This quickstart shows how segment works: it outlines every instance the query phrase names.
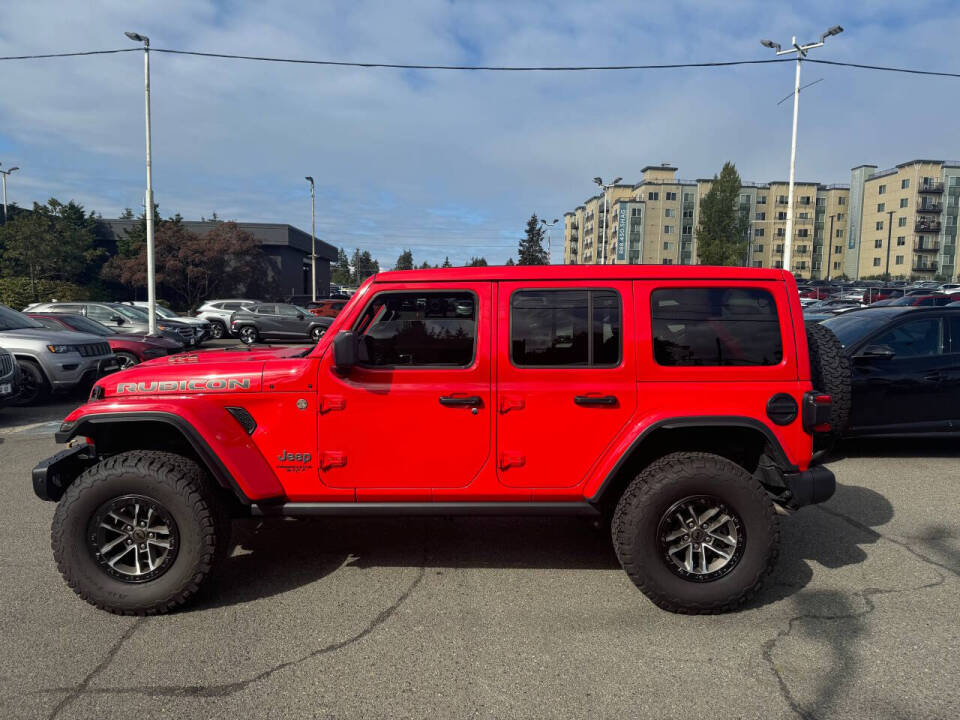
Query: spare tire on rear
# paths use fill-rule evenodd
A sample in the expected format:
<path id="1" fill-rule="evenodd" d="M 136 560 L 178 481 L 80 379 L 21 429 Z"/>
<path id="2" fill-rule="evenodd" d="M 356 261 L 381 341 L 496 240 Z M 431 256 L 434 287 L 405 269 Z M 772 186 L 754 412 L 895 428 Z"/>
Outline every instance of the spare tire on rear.
<path id="1" fill-rule="evenodd" d="M 849 420 L 852 396 L 851 387 L 851 364 L 841 343 L 830 329 L 820 324 L 808 324 L 806 329 L 811 370 L 811 379 L 814 389 L 830 395 L 832 401 L 829 432 L 823 434 L 817 444 L 821 446 L 839 438 L 846 429 Z"/>

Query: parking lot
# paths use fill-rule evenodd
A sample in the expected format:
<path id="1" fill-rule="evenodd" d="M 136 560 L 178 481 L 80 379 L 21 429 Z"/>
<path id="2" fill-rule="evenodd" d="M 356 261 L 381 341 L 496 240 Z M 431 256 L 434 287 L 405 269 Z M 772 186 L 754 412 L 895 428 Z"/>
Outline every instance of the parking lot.
<path id="1" fill-rule="evenodd" d="M 82 603 L 63 582 L 52 561 L 48 532 L 54 506 L 35 499 L 29 483 L 30 467 L 57 449 L 49 433 L 78 397 L 36 408 L 0 410 L 0 553 L 4 666 L 0 683 L 0 717 L 84 718 L 113 716 L 192 717 L 217 714 L 238 717 L 705 717 L 722 707 L 726 717 L 952 717 L 960 711 L 958 643 L 960 506 L 955 491 L 958 456 L 955 442 L 911 440 L 847 444 L 829 462 L 841 485 L 831 501 L 782 519 L 782 551 L 778 567 L 757 601 L 739 613 L 709 617 L 680 617 L 659 611 L 638 592 L 619 568 L 606 535 L 580 519 L 249 520 L 235 523 L 233 554 L 199 602 L 169 616 L 142 619 L 111 616 Z"/>

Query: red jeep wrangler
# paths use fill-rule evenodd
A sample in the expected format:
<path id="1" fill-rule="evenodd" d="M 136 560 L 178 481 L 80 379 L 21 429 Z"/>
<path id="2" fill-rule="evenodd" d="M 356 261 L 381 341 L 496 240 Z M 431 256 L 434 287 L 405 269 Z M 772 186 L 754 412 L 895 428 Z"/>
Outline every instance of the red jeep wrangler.
<path id="1" fill-rule="evenodd" d="M 59 502 L 51 528 L 55 559 L 68 584 L 87 601 L 112 613 L 164 613 L 189 599 L 228 551 L 231 518 L 243 515 L 585 515 L 608 520 L 617 556 L 631 579 L 657 606 L 677 612 L 708 613 L 732 609 L 751 597 L 777 558 L 779 507 L 790 509 L 827 500 L 836 488 L 831 471 L 810 466 L 814 435 L 843 423 L 849 396 L 849 370 L 836 337 L 818 325 L 807 339 L 794 278 L 784 271 L 694 266 L 570 266 L 464 268 L 382 273 L 365 282 L 315 347 L 212 350 L 150 361 L 97 382 L 87 403 L 65 418 L 56 440 L 73 445 L 33 469 L 33 485 L 39 498 Z"/>

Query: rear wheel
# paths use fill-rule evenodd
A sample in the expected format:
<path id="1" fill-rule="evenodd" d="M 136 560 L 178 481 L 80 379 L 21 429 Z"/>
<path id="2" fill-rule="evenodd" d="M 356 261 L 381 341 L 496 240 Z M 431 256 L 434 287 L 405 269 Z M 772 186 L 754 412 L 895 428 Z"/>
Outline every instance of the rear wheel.
<path id="1" fill-rule="evenodd" d="M 20 391 L 13 403 L 18 406 L 25 406 L 41 402 L 49 395 L 50 387 L 43 372 L 35 361 L 25 359 L 17 361 L 20 367 Z"/>
<path id="2" fill-rule="evenodd" d="M 139 360 L 136 356 L 131 353 L 123 351 L 116 351 L 114 354 L 119 364 L 120 369 L 123 370 L 138 364 Z"/>
<path id="3" fill-rule="evenodd" d="M 311 331 L 311 339 L 315 342 L 319 341 L 322 338 L 326 331 L 326 327 L 320 326 L 315 326 Z"/>
<path id="4" fill-rule="evenodd" d="M 211 339 L 218 340 L 224 337 L 227 333 L 225 324 L 219 321 L 213 320 L 215 321 L 211 321 Z"/>
<path id="5" fill-rule="evenodd" d="M 633 582 L 659 607 L 673 612 L 689 614 L 715 613 L 733 610 L 753 596 L 775 562 L 778 551 L 779 529 L 776 511 L 766 491 L 743 468 L 721 456 L 692 452 L 666 455 L 645 468 L 626 489 L 615 510 L 612 525 L 613 542 L 619 561 Z"/>
<path id="6" fill-rule="evenodd" d="M 225 557 L 229 538 L 229 518 L 204 473 L 192 460 L 170 453 L 150 451 L 135 451 L 116 455 L 87 470 L 70 486 L 57 507 L 52 527 L 52 544 L 57 565 L 70 587 L 87 602 L 112 613 L 141 615 L 164 613 L 182 604 L 195 594 L 220 558 Z"/>
<path id="7" fill-rule="evenodd" d="M 256 328 L 252 326 L 245 326 L 240 329 L 239 334 L 240 339 L 244 344 L 251 345 L 257 342 L 259 338 L 259 334 Z"/>

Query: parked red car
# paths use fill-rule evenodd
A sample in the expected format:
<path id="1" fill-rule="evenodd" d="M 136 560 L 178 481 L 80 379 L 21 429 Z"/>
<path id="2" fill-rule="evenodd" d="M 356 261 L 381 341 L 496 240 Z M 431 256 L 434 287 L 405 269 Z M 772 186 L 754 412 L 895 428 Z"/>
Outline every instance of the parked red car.
<path id="1" fill-rule="evenodd" d="M 948 304 L 955 299 L 950 295 L 939 293 L 932 293 L 923 295 L 906 295 L 887 304 L 893 306 L 907 306 L 920 307 L 943 306 Z"/>
<path id="2" fill-rule="evenodd" d="M 314 316 L 321 317 L 336 317 L 346 304 L 349 298 L 342 299 L 332 299 L 320 300 L 308 303 L 307 308 Z"/>
<path id="3" fill-rule="evenodd" d="M 149 337 L 125 334 L 115 334 L 109 327 L 82 315 L 62 313 L 27 313 L 27 315 L 51 329 L 60 330 L 66 329 L 105 337 L 119 362 L 121 370 L 151 359 L 176 353 L 182 350 L 184 345 L 163 337 Z"/>

